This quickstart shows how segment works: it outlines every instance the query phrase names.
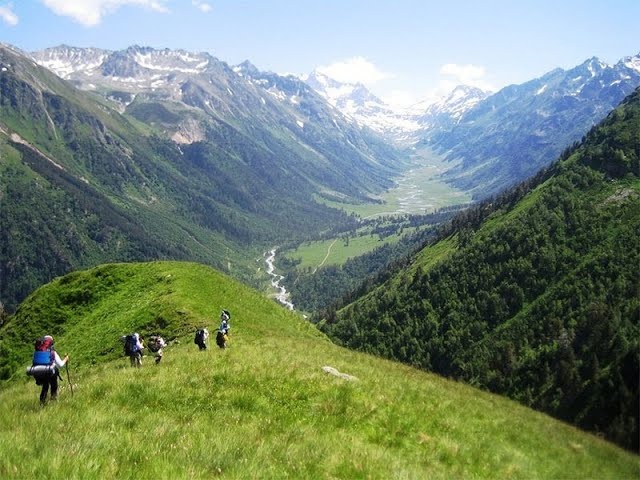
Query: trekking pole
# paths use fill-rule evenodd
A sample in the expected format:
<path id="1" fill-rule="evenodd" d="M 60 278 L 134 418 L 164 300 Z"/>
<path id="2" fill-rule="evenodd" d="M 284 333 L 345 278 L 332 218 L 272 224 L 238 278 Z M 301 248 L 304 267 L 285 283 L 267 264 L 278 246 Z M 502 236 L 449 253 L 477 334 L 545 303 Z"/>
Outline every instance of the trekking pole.
<path id="1" fill-rule="evenodd" d="M 68 361 L 65 365 L 67 374 L 68 381 L 70 388 L 72 398 L 73 396 L 73 389 L 72 384 L 70 378 L 68 363 Z"/>

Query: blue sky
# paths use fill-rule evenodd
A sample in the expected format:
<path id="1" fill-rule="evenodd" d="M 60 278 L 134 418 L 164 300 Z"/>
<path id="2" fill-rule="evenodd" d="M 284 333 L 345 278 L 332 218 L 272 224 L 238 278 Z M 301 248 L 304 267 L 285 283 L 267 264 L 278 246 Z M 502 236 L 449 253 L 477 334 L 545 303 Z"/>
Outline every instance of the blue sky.
<path id="1" fill-rule="evenodd" d="M 437 0 L 90 0 L 0 0 L 0 40 L 29 52 L 62 44 L 118 50 L 134 45 L 207 52 L 232 65 L 248 59 L 260 69 L 281 73 L 306 74 L 317 68 L 342 81 L 361 81 L 374 93 L 390 103 L 409 103 L 443 93 L 461 82 L 494 90 L 536 78 L 557 67 L 570 68 L 594 56 L 612 65 L 623 57 L 640 53 L 640 0 Z"/>

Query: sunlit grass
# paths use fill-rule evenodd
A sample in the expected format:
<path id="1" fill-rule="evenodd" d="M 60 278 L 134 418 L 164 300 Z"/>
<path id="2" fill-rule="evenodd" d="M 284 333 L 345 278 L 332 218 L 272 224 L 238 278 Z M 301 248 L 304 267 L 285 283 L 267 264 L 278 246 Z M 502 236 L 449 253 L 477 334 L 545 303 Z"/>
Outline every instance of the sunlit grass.
<path id="1" fill-rule="evenodd" d="M 23 378 L 0 391 L 0 478 L 239 478 L 418 478 L 638 478 L 640 459 L 600 439 L 500 397 L 405 366 L 335 346 L 300 317 L 228 279 L 189 264 L 159 263 L 119 268 L 130 273 L 132 284 L 142 281 L 137 275 L 154 278 L 172 275 L 171 290 L 156 298 L 164 284 L 147 284 L 143 292 L 157 299 L 149 305 L 180 305 L 191 319 L 208 319 L 222 301 L 232 312 L 233 333 L 229 349 L 199 351 L 188 334 L 175 339 L 158 366 L 145 357 L 142 369 L 132 369 L 124 357 L 78 368 L 72 362 L 69 377 L 74 385 L 73 396 L 65 373 L 58 402 L 42 408 L 38 405 L 38 386 Z M 81 358 L 72 336 L 61 335 L 57 343 L 75 358 Z M 351 382 L 325 373 L 321 367 L 329 365 L 358 379 Z M 111 311 L 121 309 L 135 294 L 114 296 Z M 98 342 L 95 332 L 87 325 L 86 336 Z M 102 309 L 110 302 L 104 296 Z"/>

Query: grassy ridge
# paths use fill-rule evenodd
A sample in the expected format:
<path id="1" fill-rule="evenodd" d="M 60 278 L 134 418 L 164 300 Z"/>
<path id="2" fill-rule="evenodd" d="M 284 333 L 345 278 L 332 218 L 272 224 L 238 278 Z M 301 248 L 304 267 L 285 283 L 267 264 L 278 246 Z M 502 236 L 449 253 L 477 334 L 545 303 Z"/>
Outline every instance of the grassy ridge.
<path id="1" fill-rule="evenodd" d="M 74 361 L 76 365 L 90 365 L 119 358 L 122 350 L 120 336 L 138 329 L 142 335 L 158 333 L 170 341 L 192 332 L 199 326 L 217 328 L 220 309 L 234 305 L 233 312 L 240 318 L 253 318 L 279 310 L 275 303 L 265 298 L 257 297 L 253 290 L 204 265 L 178 262 L 151 262 L 136 264 L 107 264 L 85 271 L 78 271 L 59 278 L 39 289 L 21 305 L 15 316 L 0 333 L 0 368 L 10 369 L 14 375 L 25 358 L 30 356 L 33 339 L 44 334 L 43 329 L 55 336 L 59 345 L 75 350 Z M 278 328 L 281 332 L 291 330 L 298 335 L 295 325 L 280 318 Z M 264 333 L 263 322 L 249 325 L 255 335 Z M 319 334 L 309 326 L 309 331 Z"/>
<path id="2" fill-rule="evenodd" d="M 2 334 L 1 347 L 22 337 L 22 363 L 29 363 L 31 332 L 57 329 L 56 343 L 61 351 L 69 351 L 72 361 L 73 397 L 65 379 L 59 401 L 42 409 L 37 405 L 38 387 L 21 377 L 3 387 L 0 397 L 0 478 L 381 478 L 637 478 L 640 470 L 639 458 L 590 435 L 504 399 L 396 363 L 339 348 L 296 315 L 209 268 L 187 263 L 158 262 L 149 264 L 109 265 L 64 277 L 42 288 L 27 300 Z M 120 353 L 117 335 L 133 328 L 149 334 L 150 325 L 173 340 L 159 366 L 146 359 L 141 370 L 131 369 Z M 223 352 L 215 347 L 201 353 L 192 342 L 191 329 L 202 324 L 212 327 L 221 307 L 231 309 L 233 332 L 231 347 Z M 351 382 L 326 374 L 321 368 L 328 364 L 359 379 Z M 66 322 L 38 328 L 49 316 L 57 318 L 65 307 Z M 109 347 L 98 346 L 102 336 Z"/>

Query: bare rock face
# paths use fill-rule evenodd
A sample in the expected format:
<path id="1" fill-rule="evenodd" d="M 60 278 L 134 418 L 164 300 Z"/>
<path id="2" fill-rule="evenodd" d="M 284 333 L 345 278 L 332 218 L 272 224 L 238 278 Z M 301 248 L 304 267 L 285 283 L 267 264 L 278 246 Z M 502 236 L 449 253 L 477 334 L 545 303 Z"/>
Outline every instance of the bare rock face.
<path id="1" fill-rule="evenodd" d="M 205 133 L 200 123 L 196 119 L 188 118 L 183 122 L 181 123 L 177 131 L 171 136 L 171 140 L 179 144 L 189 144 L 205 140 L 206 138 Z"/>

